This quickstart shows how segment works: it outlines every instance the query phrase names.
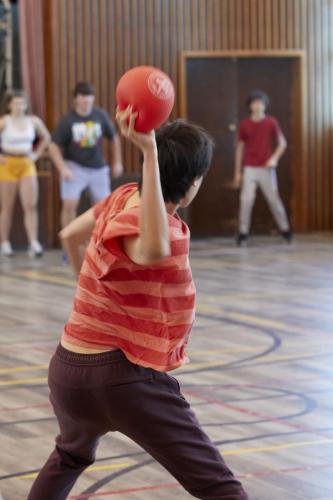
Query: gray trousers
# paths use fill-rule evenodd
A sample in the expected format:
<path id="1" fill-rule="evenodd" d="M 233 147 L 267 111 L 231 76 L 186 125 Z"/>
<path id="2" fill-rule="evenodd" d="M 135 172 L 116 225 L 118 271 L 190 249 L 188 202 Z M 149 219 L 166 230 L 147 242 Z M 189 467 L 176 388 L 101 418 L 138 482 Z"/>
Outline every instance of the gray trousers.
<path id="1" fill-rule="evenodd" d="M 281 231 L 288 231 L 290 226 L 288 220 L 285 209 L 279 194 L 276 169 L 274 168 L 250 167 L 245 167 L 244 170 L 240 202 L 239 232 L 243 234 L 248 234 L 250 226 L 252 211 L 256 195 L 257 187 L 261 189 L 278 226 Z"/>

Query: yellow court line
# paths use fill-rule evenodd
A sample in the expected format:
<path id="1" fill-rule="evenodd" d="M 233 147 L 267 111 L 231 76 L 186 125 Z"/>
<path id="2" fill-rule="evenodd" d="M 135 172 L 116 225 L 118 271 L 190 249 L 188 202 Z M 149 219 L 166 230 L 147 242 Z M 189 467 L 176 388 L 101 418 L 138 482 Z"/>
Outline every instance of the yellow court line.
<path id="1" fill-rule="evenodd" d="M 31 365 L 25 366 L 21 366 L 9 368 L 4 368 L 0 369 L 0 374 L 4 374 L 11 373 L 20 372 L 35 371 L 48 369 L 49 364 L 45 364 L 43 365 L 39 365 L 29 366 Z"/>
<path id="2" fill-rule="evenodd" d="M 47 377 L 35 377 L 33 378 L 28 378 L 13 380 L 6 381 L 2 380 L 0 380 L 0 386 L 17 385 L 24 384 L 42 383 L 46 383 L 47 381 Z"/>
<path id="3" fill-rule="evenodd" d="M 254 315 L 250 315 L 245 313 L 237 312 L 227 311 L 222 308 L 215 306 L 211 304 L 197 304 L 197 312 L 210 313 L 216 314 L 223 315 L 223 319 L 229 319 L 239 321 L 245 321 L 251 325 L 268 327 L 272 328 L 277 329 L 285 333 L 309 333 L 311 332 L 303 327 L 299 327 L 296 325 L 290 325 L 265 318 L 262 318 Z M 312 334 L 316 333 L 321 334 L 326 334 L 329 332 L 323 332 L 319 330 L 315 330 L 311 329 Z"/>
<path id="4" fill-rule="evenodd" d="M 229 362 L 225 360 L 226 361 L 213 361 L 205 363 L 193 363 L 191 362 L 187 364 L 183 365 L 178 368 L 178 370 L 182 370 L 181 371 L 189 369 L 190 370 L 200 368 L 213 367 L 218 366 L 222 366 Z"/>
<path id="5" fill-rule="evenodd" d="M 72 279 L 59 277 L 42 273 L 40 273 L 33 271 L 18 272 L 20 271 L 11 274 L 15 277 L 21 277 L 30 279 L 34 279 L 40 281 L 52 283 L 57 284 L 62 284 L 75 286 L 77 283 L 76 281 Z"/>
<path id="6" fill-rule="evenodd" d="M 316 354 L 326 356 L 333 355 L 333 352 L 323 352 L 321 351 L 317 353 L 313 351 L 310 352 L 300 353 L 297 355 L 292 354 L 276 356 L 271 356 L 259 358 L 255 361 L 255 366 L 260 364 L 264 364 L 277 361 L 286 361 L 290 360 L 294 361 L 304 358 L 304 357 L 316 355 Z M 179 371 L 184 370 L 188 370 L 213 367 L 218 366 L 222 366 L 228 363 L 229 360 L 220 361 L 219 359 L 215 361 L 206 362 L 200 363 L 191 363 L 184 365 L 178 369 Z M 47 377 L 36 377 L 34 378 L 26 378 L 14 380 L 0 380 L 0 386 L 15 385 L 37 383 L 43 382 L 47 382 Z M 35 370 L 47 369 L 49 365 L 38 365 Z M 24 367 L 18 367 L 21 368 L 17 371 L 24 371 Z M 29 370 L 32 371 L 35 367 L 29 367 Z"/>
<path id="7" fill-rule="evenodd" d="M 197 312 L 221 314 L 226 318 L 234 319 L 243 321 L 245 320 L 249 323 L 258 325 L 271 327 L 273 328 L 284 329 L 288 328 L 288 331 L 290 331 L 287 324 L 264 318 L 261 318 L 253 315 L 249 315 L 244 313 L 232 312 L 224 310 L 212 304 L 198 304 L 197 308 Z"/>
<path id="8" fill-rule="evenodd" d="M 217 354 L 239 353 L 244 352 L 256 352 L 260 349 L 265 349 L 269 347 L 268 343 L 265 345 L 261 345 L 238 347 L 223 348 L 219 349 L 203 350 L 188 350 L 188 356 L 193 356 L 207 354 L 207 355 L 212 354 L 212 355 Z M 306 341 L 292 342 L 283 342 L 281 348 L 306 347 L 317 346 L 324 345 L 333 344 L 333 340 L 326 340 L 315 340 L 307 342 Z"/>
<path id="9" fill-rule="evenodd" d="M 331 439 L 325 439 L 299 442 L 287 443 L 279 445 L 274 445 L 266 447 L 251 448 L 247 448 L 231 450 L 227 451 L 222 449 L 221 452 L 224 456 L 229 455 L 240 455 L 256 453 L 275 451 L 280 449 L 284 449 L 297 447 L 312 446 L 320 444 L 333 444 L 333 438 Z"/>
<path id="10" fill-rule="evenodd" d="M 290 443 L 269 446 L 265 447 L 249 448 L 244 448 L 232 450 L 227 450 L 221 449 L 221 453 L 225 456 L 237 455 L 241 455 L 266 452 L 273 452 L 282 449 L 294 448 L 295 447 L 314 446 L 320 444 L 333 444 L 333 439 L 322 439 L 320 440 L 306 441 Z M 120 464 L 93 466 L 86 469 L 85 472 L 92 472 L 102 470 L 108 470 L 119 469 L 128 467 L 132 465 L 132 463 L 120 463 Z M 31 479 L 36 477 L 39 473 L 31 473 L 29 474 L 15 476 L 21 479 Z"/>
<path id="11" fill-rule="evenodd" d="M 260 349 L 266 349 L 268 345 L 258 345 L 254 347 L 250 346 L 226 348 L 206 350 L 191 350 L 188 352 L 188 356 L 192 357 L 200 355 L 218 355 L 248 352 L 256 352 Z M 43 365 L 25 365 L 8 368 L 0 368 L 0 374 L 4 374 L 20 372 L 47 370 L 49 366 L 47 363 Z M 315 346 L 322 344 L 333 344 L 333 341 L 326 341 L 301 342 L 287 342 L 283 343 L 283 347 L 306 347 Z M 206 365 L 206 363 L 194 363 L 185 366 L 185 368 L 189 367 Z M 223 364 L 227 361 L 216 360 L 207 363 Z"/>
<path id="12" fill-rule="evenodd" d="M 94 466 L 90 467 L 85 470 L 84 473 L 102 470 L 109 470 L 120 469 L 128 467 L 132 465 L 132 463 L 122 463 L 118 464 L 108 465 Z M 16 476 L 17 478 L 22 479 L 32 479 L 36 477 L 37 477 L 38 473 L 31 473 L 29 474 L 25 474 Z"/>
<path id="13" fill-rule="evenodd" d="M 260 349 L 265 349 L 269 346 L 267 345 L 259 345 L 252 347 L 254 346 L 234 347 L 217 349 L 205 350 L 190 350 L 187 352 L 188 356 L 192 356 L 208 354 L 213 354 L 211 355 L 218 354 L 240 353 L 243 352 L 256 352 Z"/>
<path id="14" fill-rule="evenodd" d="M 217 306 L 210 304 L 198 304 L 197 309 L 197 313 L 211 313 L 216 314 L 223 315 L 223 319 L 229 319 L 239 321 L 245 321 L 251 325 L 262 326 L 277 329 L 284 331 L 290 332 L 294 327 L 294 325 L 290 325 L 265 318 L 260 317 L 243 313 L 227 311 Z"/>
<path id="15" fill-rule="evenodd" d="M 188 350 L 188 356 L 193 357 L 200 355 L 220 355 L 234 353 L 253 352 L 257 352 L 261 349 L 266 349 L 269 345 L 255 345 L 257 346 L 252 346 L 234 347 L 217 349 L 203 350 Z M 0 374 L 14 373 L 19 372 L 35 371 L 44 370 L 48 369 L 49 365 L 47 363 L 42 365 L 23 365 L 15 367 L 5 368 L 0 368 Z M 308 342 L 284 342 L 281 348 L 303 347 L 307 347 L 324 345 L 333 344 L 333 340 L 329 341 L 330 340 L 314 341 L 316 340 Z M 223 363 L 226 361 L 215 360 L 216 363 Z M 191 366 L 197 365 L 194 362 Z M 298 353 L 299 355 L 302 353 Z"/>
<path id="16" fill-rule="evenodd" d="M 258 365 L 272 362 L 279 361 L 297 360 L 318 354 L 324 356 L 333 355 L 333 352 L 320 352 L 316 353 L 313 351 L 310 352 L 302 353 L 296 356 L 293 354 L 277 356 L 267 356 L 256 359 L 254 367 Z M 230 361 L 222 361 L 224 362 L 219 361 L 215 361 L 204 363 L 191 363 L 181 366 L 178 370 L 194 369 L 201 368 L 207 368 L 217 366 L 222 366 Z M 251 360 L 248 361 L 251 362 Z"/>

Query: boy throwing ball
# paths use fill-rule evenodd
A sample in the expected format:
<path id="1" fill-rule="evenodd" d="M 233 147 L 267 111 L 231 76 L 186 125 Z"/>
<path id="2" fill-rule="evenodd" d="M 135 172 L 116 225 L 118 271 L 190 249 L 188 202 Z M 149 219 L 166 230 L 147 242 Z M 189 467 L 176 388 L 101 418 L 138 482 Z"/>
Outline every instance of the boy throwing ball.
<path id="1" fill-rule="evenodd" d="M 188 206 L 194 198 L 210 165 L 213 147 L 212 140 L 203 129 L 180 120 L 167 124 L 156 133 L 141 134 L 134 130 L 136 115 L 128 108 L 117 116 L 121 132 L 141 150 L 143 157 L 142 183 L 124 185 L 63 229 L 61 237 L 75 271 L 80 275 L 72 312 L 50 366 L 49 373 L 50 398 L 61 429 L 55 447 L 30 491 L 29 500 L 64 500 L 85 468 L 93 463 L 99 439 L 110 431 L 119 431 L 135 441 L 168 470 L 193 497 L 205 500 L 247 500 L 247 494 L 226 465 L 219 452 L 202 429 L 188 403 L 182 395 L 177 380 L 166 373 L 188 362 L 185 351 L 194 319 L 195 289 L 189 264 L 189 229 L 177 214 L 177 208 Z M 81 265 L 79 247 L 89 236 L 90 242 Z"/>

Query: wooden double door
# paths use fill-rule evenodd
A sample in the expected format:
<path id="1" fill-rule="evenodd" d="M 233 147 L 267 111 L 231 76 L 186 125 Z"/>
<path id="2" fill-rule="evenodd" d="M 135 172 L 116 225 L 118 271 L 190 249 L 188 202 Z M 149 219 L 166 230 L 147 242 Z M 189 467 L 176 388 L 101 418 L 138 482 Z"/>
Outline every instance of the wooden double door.
<path id="1" fill-rule="evenodd" d="M 211 169 L 201 189 L 189 210 L 187 216 L 193 236 L 233 235 L 237 230 L 240 191 L 232 187 L 231 182 L 233 178 L 235 150 L 239 122 L 247 116 L 246 98 L 254 90 L 262 90 L 269 96 L 271 103 L 267 113 L 277 118 L 288 141 L 288 149 L 279 163 L 278 174 L 280 193 L 288 213 L 292 219 L 293 213 L 293 162 L 299 153 L 300 97 L 297 93 L 297 81 L 298 73 L 294 57 L 207 57 L 198 55 L 194 57 L 185 57 L 183 63 L 183 112 L 187 118 L 204 126 L 215 139 L 216 147 Z M 262 193 L 258 192 L 252 219 L 252 233 L 273 232 L 276 226 Z"/>

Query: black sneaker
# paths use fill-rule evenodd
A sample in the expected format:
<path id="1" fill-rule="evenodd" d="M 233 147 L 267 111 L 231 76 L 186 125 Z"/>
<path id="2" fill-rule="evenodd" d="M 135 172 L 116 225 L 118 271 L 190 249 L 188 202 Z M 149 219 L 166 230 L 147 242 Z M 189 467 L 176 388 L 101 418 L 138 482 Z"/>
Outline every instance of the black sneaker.
<path id="1" fill-rule="evenodd" d="M 284 240 L 289 244 L 291 244 L 293 239 L 293 234 L 291 230 L 287 230 L 289 231 L 282 231 L 281 234 Z"/>
<path id="2" fill-rule="evenodd" d="M 248 235 L 243 233 L 239 233 L 236 239 L 236 242 L 239 247 L 246 247 L 247 245 Z"/>

